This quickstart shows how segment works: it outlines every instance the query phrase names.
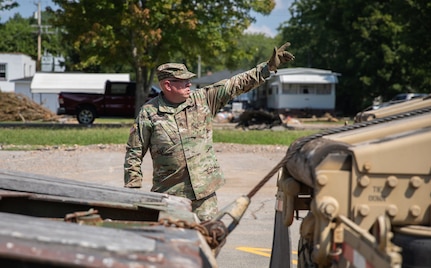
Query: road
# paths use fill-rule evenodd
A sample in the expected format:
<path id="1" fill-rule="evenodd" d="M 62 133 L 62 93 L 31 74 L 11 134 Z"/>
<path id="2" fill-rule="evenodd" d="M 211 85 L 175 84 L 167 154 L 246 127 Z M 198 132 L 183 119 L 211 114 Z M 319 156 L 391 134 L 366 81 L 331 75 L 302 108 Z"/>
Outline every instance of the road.
<path id="1" fill-rule="evenodd" d="M 101 146 L 64 148 L 51 148 L 34 151 L 0 151 L 0 169 L 17 170 L 69 179 L 88 181 L 114 186 L 123 187 L 123 174 L 124 150 L 122 146 L 113 147 L 100 145 Z M 217 259 L 219 267 L 226 268 L 232 267 L 236 268 L 269 267 L 270 256 L 272 244 L 274 217 L 275 213 L 274 209 L 276 189 L 276 176 L 273 176 L 252 199 L 249 207 L 238 226 L 229 236 Z M 237 198 L 248 193 L 285 155 L 287 147 L 275 147 L 267 148 L 263 146 L 252 146 L 244 148 L 244 146 L 215 144 L 217 156 L 226 178 L 226 184 L 217 192 L 220 209 L 233 202 Z M 150 156 L 148 154 L 144 159 L 142 168 L 144 177 L 146 181 L 145 186 L 140 190 L 149 192 L 152 169 Z M 292 241 L 298 241 L 298 228 L 299 222 L 295 221 L 291 229 Z M 294 251 L 292 268 L 296 266 L 296 243 L 293 247 Z"/>

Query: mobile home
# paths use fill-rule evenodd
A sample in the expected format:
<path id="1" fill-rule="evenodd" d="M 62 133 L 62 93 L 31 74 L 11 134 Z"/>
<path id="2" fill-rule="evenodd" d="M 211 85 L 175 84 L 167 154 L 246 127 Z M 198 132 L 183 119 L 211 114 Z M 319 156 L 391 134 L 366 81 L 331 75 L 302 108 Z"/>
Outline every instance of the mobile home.
<path id="1" fill-rule="evenodd" d="M 333 112 L 335 109 L 336 85 L 340 74 L 327 70 L 308 68 L 289 68 L 285 69 L 281 69 L 276 73 L 271 75 L 264 84 L 254 91 L 252 98 L 256 107 L 281 111 L 298 111 L 303 110 L 321 112 Z"/>

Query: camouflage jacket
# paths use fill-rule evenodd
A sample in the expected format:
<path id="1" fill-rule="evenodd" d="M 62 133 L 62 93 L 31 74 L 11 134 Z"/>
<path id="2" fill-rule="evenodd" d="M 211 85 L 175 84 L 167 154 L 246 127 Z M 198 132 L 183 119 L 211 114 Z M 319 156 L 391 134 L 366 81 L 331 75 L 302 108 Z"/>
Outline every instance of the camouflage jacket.
<path id="1" fill-rule="evenodd" d="M 143 157 L 149 148 L 153 164 L 153 184 L 152 191 L 186 197 L 192 200 L 204 198 L 217 190 L 225 181 L 213 149 L 212 132 L 212 120 L 216 113 L 235 97 L 243 93 L 247 92 L 263 83 L 270 73 L 265 62 L 250 70 L 219 82 L 193 91 L 189 99 L 175 107 L 168 105 L 162 94 L 143 105 L 132 129 L 127 143 L 124 170 L 124 179 L 125 187 L 137 188 L 142 186 L 142 178 L 141 165 Z"/>

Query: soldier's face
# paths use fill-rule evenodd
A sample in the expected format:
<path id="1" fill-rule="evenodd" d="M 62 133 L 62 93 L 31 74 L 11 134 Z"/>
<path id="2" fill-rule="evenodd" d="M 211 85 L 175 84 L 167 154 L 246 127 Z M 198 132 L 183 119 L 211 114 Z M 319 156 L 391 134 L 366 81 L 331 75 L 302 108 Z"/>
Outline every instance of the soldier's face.
<path id="1" fill-rule="evenodd" d="M 188 79 L 170 79 L 166 81 L 167 85 L 170 89 L 170 94 L 175 101 L 176 102 L 182 102 L 186 100 L 190 96 L 191 92 L 190 87 L 192 82 Z"/>

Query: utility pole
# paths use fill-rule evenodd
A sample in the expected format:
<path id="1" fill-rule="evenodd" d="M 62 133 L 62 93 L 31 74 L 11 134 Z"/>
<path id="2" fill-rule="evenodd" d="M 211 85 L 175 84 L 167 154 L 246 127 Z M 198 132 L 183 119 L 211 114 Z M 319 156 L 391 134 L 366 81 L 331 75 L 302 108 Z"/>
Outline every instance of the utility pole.
<path id="1" fill-rule="evenodd" d="M 37 47 L 38 51 L 37 62 L 37 70 L 40 71 L 41 69 L 41 37 L 42 31 L 41 26 L 42 28 L 41 21 L 41 5 L 40 0 L 39 0 L 38 5 L 37 15 L 38 25 L 38 34 L 37 43 L 38 41 Z"/>
<path id="2" fill-rule="evenodd" d="M 37 29 L 36 34 L 37 32 L 37 54 L 38 52 L 37 59 L 36 70 L 41 72 L 41 63 L 42 45 L 42 32 L 44 31 L 45 34 L 51 34 L 51 32 L 48 32 L 48 27 L 49 29 L 50 25 L 42 25 L 41 5 L 41 4 L 40 0 L 39 0 L 37 4 L 37 25 L 32 25 L 32 27 L 36 27 Z"/>

